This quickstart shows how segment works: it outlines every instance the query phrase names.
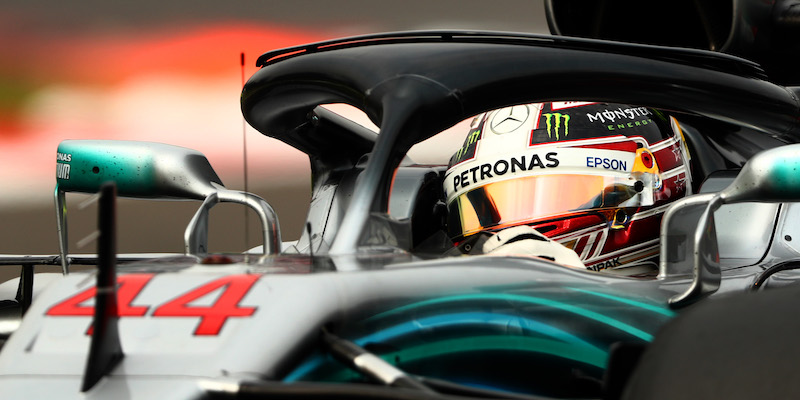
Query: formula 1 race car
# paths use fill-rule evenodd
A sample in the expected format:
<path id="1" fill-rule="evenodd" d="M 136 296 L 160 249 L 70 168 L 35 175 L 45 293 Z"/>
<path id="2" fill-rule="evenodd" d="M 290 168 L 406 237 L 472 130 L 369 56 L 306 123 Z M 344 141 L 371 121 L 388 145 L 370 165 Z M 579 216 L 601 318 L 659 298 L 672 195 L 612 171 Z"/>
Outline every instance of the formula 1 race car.
<path id="1" fill-rule="evenodd" d="M 718 294 L 794 285 L 800 213 L 800 88 L 774 84 L 756 62 L 708 51 L 575 38 L 497 32 L 419 31 L 353 37 L 268 52 L 258 59 L 260 70 L 249 79 L 241 95 L 242 110 L 249 125 L 308 154 L 312 170 L 312 197 L 305 231 L 297 242 L 282 242 L 277 217 L 268 203 L 256 195 L 226 189 L 204 156 L 192 150 L 157 143 L 65 140 L 58 148 L 56 197 L 62 254 L 50 256 L 1 256 L 4 265 L 22 265 L 21 278 L 1 285 L 0 392 L 4 398 L 370 398 L 382 399 L 505 398 L 509 399 L 650 397 L 640 377 L 632 390 L 626 383 L 644 349 L 675 316 L 717 301 Z M 480 168 L 453 176 L 451 164 L 416 164 L 406 155 L 411 147 L 466 119 L 483 115 L 487 131 L 502 137 L 505 128 L 491 128 L 490 117 L 505 109 L 510 119 L 518 106 L 577 102 L 597 104 L 637 104 L 638 116 L 670 115 L 691 152 L 691 180 L 684 196 L 661 206 L 645 197 L 648 190 L 678 190 L 681 177 L 655 172 L 649 150 L 632 142 L 630 169 L 623 158 L 602 158 L 622 152 L 618 140 L 606 140 L 582 168 L 633 170 L 636 182 L 622 188 L 632 192 L 609 209 L 652 207 L 661 211 L 659 237 L 647 245 L 658 249 L 654 274 L 614 275 L 616 260 L 595 268 L 575 268 L 545 254 L 470 252 L 465 218 L 455 222 L 447 184 L 464 187 L 482 173 Z M 198 199 L 202 204 L 186 229 L 184 255 L 117 254 L 114 242 L 115 197 Z M 263 244 L 246 254 L 208 254 L 208 214 L 218 202 L 237 202 L 254 210 L 262 222 Z M 99 193 L 99 235 L 97 255 L 71 255 L 67 248 L 64 197 L 67 192 Z M 645 216 L 614 212 L 602 224 L 608 243 Z M 379 127 L 379 134 L 323 107 L 340 102 L 358 108 Z M 569 164 L 565 155 L 574 148 L 553 155 L 528 153 L 525 165 Z M 538 128 L 570 139 L 578 133 L 574 118 Z M 34 265 L 62 265 L 64 275 L 33 275 Z M 577 239 L 558 244 L 574 250 L 591 247 Z M 97 265 L 96 271 L 68 271 L 75 264 Z M 650 356 L 646 376 L 660 377 Z M 464 151 L 477 151 L 468 136 Z M 504 171 L 499 160 L 487 172 Z M 456 223 L 463 234 L 452 235 Z M 537 241 L 552 243 L 554 235 Z"/>

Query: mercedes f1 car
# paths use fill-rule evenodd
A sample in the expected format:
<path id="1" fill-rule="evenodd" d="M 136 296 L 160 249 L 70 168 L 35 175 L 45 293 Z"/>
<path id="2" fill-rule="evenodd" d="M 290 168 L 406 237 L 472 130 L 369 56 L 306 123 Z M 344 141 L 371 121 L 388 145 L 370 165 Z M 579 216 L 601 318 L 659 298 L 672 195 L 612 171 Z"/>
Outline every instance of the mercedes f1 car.
<path id="1" fill-rule="evenodd" d="M 674 316 L 713 301 L 718 294 L 792 285 L 797 278 L 800 208 L 800 88 L 774 84 L 758 64 L 734 56 L 707 51 L 576 38 L 493 32 L 421 31 L 353 37 L 269 52 L 257 60 L 261 69 L 249 79 L 241 95 L 242 112 L 251 126 L 308 154 L 312 170 L 312 195 L 305 231 L 296 242 L 282 242 L 277 217 L 267 202 L 255 195 L 225 188 L 204 156 L 196 151 L 152 142 L 65 141 L 58 147 L 55 191 L 62 254 L 47 256 L 2 256 L 3 265 L 22 265 L 21 278 L 1 285 L 3 346 L 0 352 L 0 392 L 4 398 L 433 398 L 584 398 L 647 397 L 641 392 L 623 392 L 640 353 Z M 413 146 L 472 116 L 515 105 L 575 100 L 640 105 L 677 115 L 692 154 L 693 194 L 665 206 L 659 237 L 657 274 L 633 277 L 568 267 L 547 258 L 527 255 L 453 255 L 443 188 L 447 165 L 417 165 L 405 154 Z M 116 254 L 114 239 L 115 196 L 200 200 L 200 208 L 186 227 L 184 255 Z M 263 245 L 245 254 L 208 254 L 208 214 L 218 202 L 236 202 L 255 210 L 262 223 Z M 72 255 L 66 245 L 66 192 L 99 193 L 99 234 L 97 255 Z M 378 134 L 322 106 L 346 103 L 363 111 L 380 128 Z M 33 274 L 34 265 L 62 265 L 63 275 Z M 69 271 L 74 264 L 97 265 L 90 271 Z"/>

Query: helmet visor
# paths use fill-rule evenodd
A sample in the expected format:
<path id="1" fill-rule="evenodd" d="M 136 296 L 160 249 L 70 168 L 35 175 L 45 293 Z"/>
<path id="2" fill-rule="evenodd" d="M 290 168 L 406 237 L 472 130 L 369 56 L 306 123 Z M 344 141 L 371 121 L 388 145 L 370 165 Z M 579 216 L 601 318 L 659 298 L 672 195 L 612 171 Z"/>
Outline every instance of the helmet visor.
<path id="1" fill-rule="evenodd" d="M 593 175 L 571 174 L 545 174 L 493 182 L 461 194 L 449 202 L 449 233 L 452 238 L 467 236 L 483 230 L 530 222 L 547 217 L 570 212 L 612 208 L 649 206 L 653 204 L 654 174 L 644 173 L 635 178 L 627 174 Z"/>

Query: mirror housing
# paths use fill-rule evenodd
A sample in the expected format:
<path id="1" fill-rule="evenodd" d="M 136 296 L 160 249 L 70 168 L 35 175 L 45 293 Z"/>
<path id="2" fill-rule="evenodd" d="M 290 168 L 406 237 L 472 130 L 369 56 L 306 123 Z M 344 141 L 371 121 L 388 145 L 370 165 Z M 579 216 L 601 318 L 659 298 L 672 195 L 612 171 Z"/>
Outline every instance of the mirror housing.
<path id="1" fill-rule="evenodd" d="M 661 262 L 659 276 L 663 277 L 671 273 L 687 272 L 690 264 L 694 275 L 693 282 L 687 291 L 671 298 L 669 302 L 672 307 L 684 307 L 714 292 L 719 288 L 721 277 L 719 256 L 713 216 L 715 211 L 725 204 L 748 202 L 789 202 L 800 201 L 800 143 L 775 148 L 758 153 L 748 161 L 731 184 L 718 193 L 693 196 L 677 202 L 665 213 L 661 233 Z M 691 221 L 699 221 L 693 233 L 687 231 L 685 227 Z M 686 256 L 692 253 L 691 264 Z"/>
<path id="2" fill-rule="evenodd" d="M 800 144 L 793 144 L 779 147 L 764 151 L 756 155 L 747 162 L 735 179 L 728 187 L 722 190 L 720 194 L 725 204 L 744 202 L 791 202 L 800 200 Z"/>
<path id="3" fill-rule="evenodd" d="M 103 182 L 114 181 L 117 185 L 119 197 L 170 199 L 189 199 L 202 200 L 224 185 L 203 154 L 191 149 L 159 143 L 130 141 L 94 140 L 65 140 L 59 144 L 57 152 L 57 184 L 60 189 L 66 192 L 96 193 Z"/>
<path id="4" fill-rule="evenodd" d="M 261 220 L 265 254 L 276 254 L 280 248 L 280 235 L 277 216 L 267 202 L 253 194 L 226 189 L 204 155 L 192 149 L 152 142 L 100 140 L 65 140 L 59 144 L 57 152 L 55 199 L 58 221 L 59 242 L 63 274 L 68 273 L 66 213 L 65 192 L 97 193 L 104 182 L 112 181 L 116 183 L 119 197 L 173 200 L 200 200 L 204 202 L 185 231 L 185 254 L 204 257 L 207 253 L 208 210 L 218 202 L 231 202 L 243 204 L 254 209 Z"/>

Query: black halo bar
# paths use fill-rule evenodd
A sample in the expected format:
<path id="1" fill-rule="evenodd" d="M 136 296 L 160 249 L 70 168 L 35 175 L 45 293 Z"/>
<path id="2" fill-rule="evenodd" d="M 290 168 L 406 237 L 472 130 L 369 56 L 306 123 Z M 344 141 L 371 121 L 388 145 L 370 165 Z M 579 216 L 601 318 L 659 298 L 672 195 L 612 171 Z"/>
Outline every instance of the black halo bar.
<path id="1" fill-rule="evenodd" d="M 506 32 L 462 30 L 420 30 L 418 31 L 392 32 L 348 37 L 270 51 L 263 54 L 256 61 L 256 67 L 263 67 L 287 59 L 310 53 L 315 53 L 339 49 L 377 45 L 404 43 L 432 43 L 449 42 L 472 43 L 488 43 L 586 50 L 611 53 L 626 54 L 712 69 L 745 77 L 767 79 L 767 75 L 760 65 L 752 61 L 731 55 L 703 50 L 619 42 L 594 39 Z"/>

